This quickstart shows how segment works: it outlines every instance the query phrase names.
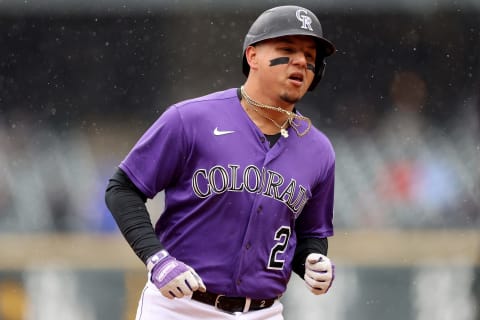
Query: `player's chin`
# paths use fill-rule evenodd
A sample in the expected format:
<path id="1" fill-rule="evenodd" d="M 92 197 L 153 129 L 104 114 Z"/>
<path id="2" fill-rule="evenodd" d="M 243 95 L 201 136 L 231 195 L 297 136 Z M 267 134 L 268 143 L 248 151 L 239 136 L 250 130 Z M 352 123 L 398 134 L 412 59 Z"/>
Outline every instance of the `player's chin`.
<path id="1" fill-rule="evenodd" d="M 298 92 L 294 90 L 287 90 L 285 94 L 282 96 L 283 100 L 289 103 L 294 104 L 300 100 L 304 95 L 304 93 L 302 92 Z"/>

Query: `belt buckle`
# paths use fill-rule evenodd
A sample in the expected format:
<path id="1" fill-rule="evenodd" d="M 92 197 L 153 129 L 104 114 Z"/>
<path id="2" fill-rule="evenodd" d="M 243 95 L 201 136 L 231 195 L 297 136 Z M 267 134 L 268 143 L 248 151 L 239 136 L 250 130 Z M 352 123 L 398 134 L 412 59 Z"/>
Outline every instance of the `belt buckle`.
<path id="1" fill-rule="evenodd" d="M 221 297 L 225 297 L 225 295 L 220 294 L 218 294 L 215 300 L 214 307 L 219 310 L 226 311 L 230 313 L 234 314 L 238 312 L 242 312 L 244 313 L 249 311 L 250 309 L 251 302 L 251 298 L 246 297 L 245 300 L 243 307 L 241 311 L 236 311 L 230 312 L 221 308 L 219 308 L 220 299 Z"/>
<path id="2" fill-rule="evenodd" d="M 221 310 L 218 306 L 218 305 L 220 298 L 224 296 L 225 295 L 220 294 L 218 295 L 217 296 L 215 300 L 214 306 L 216 309 L 220 309 Z"/>

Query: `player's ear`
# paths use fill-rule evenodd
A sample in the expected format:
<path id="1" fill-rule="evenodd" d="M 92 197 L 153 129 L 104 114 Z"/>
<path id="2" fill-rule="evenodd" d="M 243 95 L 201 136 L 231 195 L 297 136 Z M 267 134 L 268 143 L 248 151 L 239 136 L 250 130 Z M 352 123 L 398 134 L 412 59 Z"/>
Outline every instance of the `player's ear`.
<path id="1" fill-rule="evenodd" d="M 256 69 L 258 68 L 258 64 L 256 48 L 255 46 L 248 46 L 246 49 L 245 53 L 245 57 L 250 67 L 250 69 Z"/>

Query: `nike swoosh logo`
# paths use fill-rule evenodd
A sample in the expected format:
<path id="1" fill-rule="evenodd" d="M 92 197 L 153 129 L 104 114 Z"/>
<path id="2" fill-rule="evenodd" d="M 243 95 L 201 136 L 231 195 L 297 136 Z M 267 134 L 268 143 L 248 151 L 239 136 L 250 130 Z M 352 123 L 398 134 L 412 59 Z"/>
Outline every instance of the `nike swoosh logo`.
<path id="1" fill-rule="evenodd" d="M 214 135 L 217 136 L 229 134 L 233 133 L 236 131 L 224 130 L 219 130 L 218 127 L 216 127 L 213 132 Z"/>

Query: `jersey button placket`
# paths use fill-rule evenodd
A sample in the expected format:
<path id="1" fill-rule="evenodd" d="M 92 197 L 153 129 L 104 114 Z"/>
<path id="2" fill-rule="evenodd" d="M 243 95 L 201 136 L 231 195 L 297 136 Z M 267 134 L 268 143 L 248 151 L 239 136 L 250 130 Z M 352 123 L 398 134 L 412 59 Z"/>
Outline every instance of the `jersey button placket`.
<path id="1" fill-rule="evenodd" d="M 264 148 L 264 149 L 267 153 L 270 148 L 270 145 L 266 137 L 262 135 L 259 139 Z"/>
<path id="2" fill-rule="evenodd" d="M 241 278 L 245 272 L 245 268 L 250 265 L 252 259 L 251 255 L 255 253 L 252 246 L 252 242 L 249 233 L 251 233 L 252 223 L 255 223 L 256 217 L 256 213 L 261 213 L 263 210 L 262 204 L 257 206 L 258 198 L 254 202 L 250 215 L 250 219 L 244 241 L 243 248 L 239 263 L 237 266 L 237 269 L 234 276 L 232 280 L 235 279 L 236 286 L 241 286 L 242 282 Z"/>

